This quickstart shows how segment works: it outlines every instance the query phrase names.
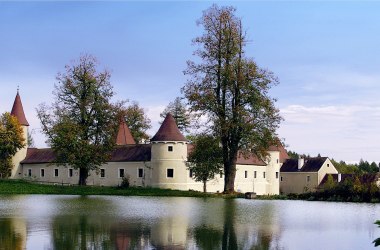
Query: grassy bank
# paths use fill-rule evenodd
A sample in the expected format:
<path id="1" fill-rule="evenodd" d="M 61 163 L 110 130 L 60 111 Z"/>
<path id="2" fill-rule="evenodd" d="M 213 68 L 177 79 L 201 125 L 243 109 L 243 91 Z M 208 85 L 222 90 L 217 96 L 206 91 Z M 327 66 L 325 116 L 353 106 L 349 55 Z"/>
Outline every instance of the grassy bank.
<path id="1" fill-rule="evenodd" d="M 210 197 L 233 198 L 237 198 L 239 194 L 233 195 L 211 194 L 194 191 L 184 191 L 165 189 L 153 188 L 131 187 L 127 188 L 111 187 L 87 186 L 74 186 L 52 185 L 40 184 L 24 181 L 26 180 L 0 180 L 0 195 L 29 194 L 40 194 L 71 195 L 107 195 L 130 196 L 145 196 L 178 197 Z"/>

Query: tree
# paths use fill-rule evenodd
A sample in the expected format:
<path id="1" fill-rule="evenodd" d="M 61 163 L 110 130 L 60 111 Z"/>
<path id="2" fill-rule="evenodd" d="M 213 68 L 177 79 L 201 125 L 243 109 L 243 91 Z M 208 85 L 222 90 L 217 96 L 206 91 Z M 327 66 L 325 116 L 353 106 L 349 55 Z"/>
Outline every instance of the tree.
<path id="1" fill-rule="evenodd" d="M 54 93 L 55 97 L 55 101 L 50 107 L 42 103 L 37 110 L 38 116 L 41 122 L 43 131 L 48 138 L 47 142 L 50 144 L 56 155 L 56 164 L 66 166 L 68 165 L 79 170 L 79 185 L 86 185 L 86 180 L 90 170 L 96 170 L 102 164 L 108 161 L 111 153 L 115 144 L 115 138 L 119 121 L 115 118 L 119 114 L 122 103 L 114 104 L 110 101 L 113 95 L 112 87 L 110 83 L 110 73 L 105 70 L 101 72 L 97 72 L 98 63 L 94 57 L 89 55 L 82 55 L 77 63 L 66 67 L 65 73 L 59 73 L 57 77 L 57 82 Z"/>
<path id="2" fill-rule="evenodd" d="M 125 116 L 126 122 L 126 123 L 131 131 L 131 133 L 135 140 L 138 142 L 144 139 L 149 139 L 149 135 L 145 132 L 151 128 L 151 121 L 146 115 L 143 108 L 141 108 L 137 102 L 132 102 L 132 104 L 130 105 L 124 110 L 123 115 Z"/>
<path id="3" fill-rule="evenodd" d="M 270 71 L 259 68 L 253 60 L 245 56 L 245 47 L 247 40 L 242 28 L 242 20 L 234 15 L 235 11 L 234 7 L 220 7 L 214 5 L 204 12 L 199 24 L 203 26 L 205 31 L 203 35 L 194 39 L 194 44 L 200 47 L 193 53 L 201 58 L 200 62 L 188 61 L 185 73 L 190 76 L 182 90 L 190 105 L 191 111 L 195 111 L 205 115 L 211 123 L 211 128 L 221 141 L 223 153 L 223 161 L 225 177 L 224 192 L 229 193 L 234 191 L 234 184 L 236 172 L 236 162 L 239 151 L 256 153 L 260 157 L 266 156 L 266 151 L 269 146 L 278 143 L 276 132 L 281 120 L 278 109 L 274 105 L 275 100 L 269 96 L 269 89 L 279 81 Z"/>
<path id="4" fill-rule="evenodd" d="M 213 179 L 216 174 L 222 173 L 223 161 L 222 150 L 219 144 L 219 140 L 211 135 L 202 134 L 195 137 L 194 146 L 193 150 L 190 153 L 187 162 L 188 169 L 193 173 L 195 180 L 203 182 L 203 191 L 206 192 L 208 188 L 206 187 L 207 181 Z"/>
<path id="5" fill-rule="evenodd" d="M 25 146 L 25 140 L 23 136 L 23 130 L 19 122 L 16 117 L 12 116 L 10 113 L 6 112 L 7 113 L 2 114 L 0 118 L 0 177 L 7 177 L 10 175 L 12 168 L 12 158 L 17 152 L 17 151 Z"/>
<path id="6" fill-rule="evenodd" d="M 159 116 L 164 119 L 168 113 L 171 113 L 176 122 L 177 126 L 181 132 L 183 132 L 188 133 L 191 122 L 191 119 L 190 114 L 185 104 L 180 97 L 178 97 L 172 102 L 170 102 L 163 112 Z"/>

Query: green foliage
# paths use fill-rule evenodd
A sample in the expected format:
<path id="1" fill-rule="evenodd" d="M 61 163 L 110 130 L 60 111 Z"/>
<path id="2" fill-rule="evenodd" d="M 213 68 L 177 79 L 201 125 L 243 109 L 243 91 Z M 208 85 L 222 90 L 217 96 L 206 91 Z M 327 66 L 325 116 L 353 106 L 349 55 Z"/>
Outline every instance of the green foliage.
<path id="1" fill-rule="evenodd" d="M 0 180 L 0 194 L 4 195 L 11 194 L 46 194 L 69 195 L 107 195 L 130 196 L 151 196 L 184 197 L 209 197 L 232 198 L 236 198 L 238 195 L 233 195 L 225 196 L 227 195 L 205 193 L 194 191 L 184 191 L 167 189 L 163 189 L 147 187 L 130 187 L 127 189 L 123 189 L 116 187 L 83 186 L 50 185 L 33 183 L 22 180 Z"/>
<path id="2" fill-rule="evenodd" d="M 2 114 L 0 118 L 0 177 L 3 178 L 7 177 L 11 174 L 12 164 L 11 159 L 17 152 L 17 151 L 25 146 L 25 140 L 23 136 L 23 131 L 22 127 L 16 117 L 12 116 L 10 113 L 6 112 L 6 113 Z"/>
<path id="3" fill-rule="evenodd" d="M 278 109 L 274 105 L 275 100 L 269 96 L 269 89 L 279 82 L 272 72 L 261 68 L 250 58 L 245 56 L 245 46 L 248 42 L 243 29 L 241 19 L 235 16 L 235 9 L 231 7 L 220 7 L 214 5 L 205 11 L 198 23 L 204 27 L 204 34 L 194 39 L 194 44 L 200 47 L 193 53 L 201 59 L 196 61 L 188 61 L 185 73 L 190 77 L 182 90 L 190 105 L 191 110 L 205 115 L 209 120 L 210 127 L 220 140 L 223 151 L 223 159 L 225 178 L 224 192 L 234 192 L 234 184 L 236 172 L 236 161 L 239 150 L 253 151 L 260 156 L 265 156 L 268 147 L 277 142 L 276 131 L 281 120 Z"/>
<path id="4" fill-rule="evenodd" d="M 181 132 L 186 133 L 190 132 L 189 131 L 190 126 L 191 122 L 191 117 L 189 112 L 185 104 L 180 97 L 178 97 L 172 102 L 170 102 L 163 112 L 160 115 L 161 118 L 164 119 L 168 113 L 171 113 L 173 117 L 176 122 L 177 126 Z"/>
<path id="5" fill-rule="evenodd" d="M 219 145 L 219 140 L 213 136 L 204 134 L 200 134 L 195 137 L 194 145 L 194 149 L 190 153 L 187 162 L 188 169 L 193 172 L 194 177 L 193 178 L 197 181 L 203 182 L 204 186 L 204 192 L 206 192 L 206 182 L 214 178 L 216 174 L 222 173 L 223 159 L 223 155 L 221 147 Z"/>
<path id="6" fill-rule="evenodd" d="M 329 190 L 335 188 L 336 184 L 336 182 L 334 180 L 332 175 L 330 174 L 328 174 L 327 181 L 324 183 L 323 187 L 325 190 Z"/>
<path id="7" fill-rule="evenodd" d="M 123 176 L 122 181 L 120 185 L 120 188 L 129 188 L 130 186 L 130 177 L 128 176 L 124 177 Z"/>
<path id="8" fill-rule="evenodd" d="M 149 135 L 145 132 L 151 128 L 151 122 L 149 118 L 147 117 L 143 108 L 141 108 L 137 102 L 132 102 L 132 104 L 130 105 L 124 110 L 123 115 L 125 116 L 126 122 L 130 130 L 132 135 L 136 142 L 143 140 L 149 139 Z"/>
<path id="9" fill-rule="evenodd" d="M 376 239 L 372 242 L 375 244 L 375 247 L 380 246 L 380 237 Z M 374 223 L 377 224 L 380 228 L 380 220 L 378 220 Z"/>
<path id="10" fill-rule="evenodd" d="M 97 73 L 97 63 L 95 58 L 89 55 L 85 55 L 80 57 L 79 61 L 76 65 L 66 66 L 66 72 L 58 74 L 54 93 L 55 97 L 55 101 L 50 107 L 42 103 L 37 111 L 42 125 L 43 132 L 47 135 L 49 143 L 56 154 L 56 160 L 58 165 L 69 165 L 76 169 L 80 169 L 79 185 L 85 185 L 89 170 L 97 169 L 102 164 L 108 161 L 111 153 L 115 144 L 115 138 L 118 126 L 117 114 L 119 114 L 122 103 L 112 104 L 111 99 L 114 95 L 110 81 L 110 75 L 108 71 Z"/>

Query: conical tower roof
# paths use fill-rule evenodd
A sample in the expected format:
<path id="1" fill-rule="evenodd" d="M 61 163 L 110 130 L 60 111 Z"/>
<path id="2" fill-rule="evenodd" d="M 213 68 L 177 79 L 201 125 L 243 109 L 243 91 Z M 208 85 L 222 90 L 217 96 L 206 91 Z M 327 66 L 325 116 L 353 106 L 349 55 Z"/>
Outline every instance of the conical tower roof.
<path id="1" fill-rule="evenodd" d="M 187 141 L 178 128 L 175 121 L 173 117 L 170 113 L 168 113 L 157 133 L 155 135 L 151 140 L 152 141 Z"/>
<path id="2" fill-rule="evenodd" d="M 119 128 L 116 140 L 116 144 L 119 145 L 136 144 L 134 139 L 132 135 L 130 130 L 126 124 L 124 119 L 121 119 L 120 122 Z"/>
<path id="3" fill-rule="evenodd" d="M 18 120 L 20 124 L 25 126 L 29 126 L 29 124 L 27 120 L 26 119 L 23 107 L 19 93 L 19 91 L 17 91 L 17 94 L 15 98 L 11 113 L 11 115 L 15 116 Z"/>

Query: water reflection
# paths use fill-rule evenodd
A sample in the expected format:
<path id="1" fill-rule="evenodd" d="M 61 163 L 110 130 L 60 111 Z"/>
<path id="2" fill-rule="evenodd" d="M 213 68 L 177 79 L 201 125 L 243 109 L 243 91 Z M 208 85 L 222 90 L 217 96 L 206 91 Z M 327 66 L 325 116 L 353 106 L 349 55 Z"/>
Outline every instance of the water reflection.
<path id="1" fill-rule="evenodd" d="M 373 205 L 291 202 L 279 201 L 226 200 L 220 199 L 120 197 L 37 196 L 25 196 L 18 199 L 0 198 L 0 249 L 147 249 L 307 249 L 354 249 L 370 247 L 377 229 L 372 219 L 380 217 L 379 206 Z M 335 235 L 343 235 L 342 240 Z M 351 218 L 358 218 L 355 223 Z M 315 246 L 309 243 L 318 242 Z"/>
<path id="2" fill-rule="evenodd" d="M 9 249 L 13 249 L 18 250 L 25 249 L 26 237 L 26 229 L 25 220 L 16 218 L 3 218 L 5 219 L 0 219 L 0 249 L 8 250 Z"/>

